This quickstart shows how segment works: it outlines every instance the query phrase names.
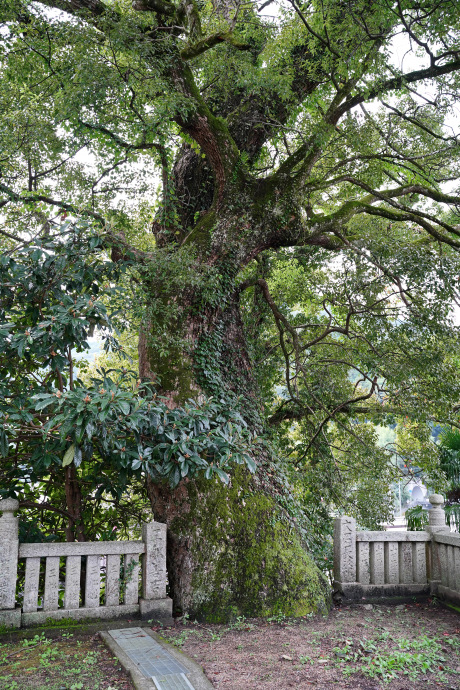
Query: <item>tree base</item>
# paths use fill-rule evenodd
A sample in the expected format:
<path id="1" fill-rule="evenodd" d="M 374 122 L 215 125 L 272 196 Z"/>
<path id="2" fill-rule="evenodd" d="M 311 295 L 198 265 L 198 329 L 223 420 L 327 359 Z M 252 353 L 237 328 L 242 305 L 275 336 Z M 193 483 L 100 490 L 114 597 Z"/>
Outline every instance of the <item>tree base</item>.
<path id="1" fill-rule="evenodd" d="M 291 525 L 274 499 L 259 488 L 254 478 L 244 468 L 236 468 L 229 485 L 203 479 L 185 482 L 172 492 L 163 487 L 152 487 L 151 496 L 156 519 L 168 522 L 168 568 L 171 592 L 176 610 L 212 622 L 225 622 L 240 616 L 250 617 L 279 615 L 302 616 L 312 612 L 327 611 L 331 605 L 331 589 L 326 579 L 306 551 L 299 533 Z"/>

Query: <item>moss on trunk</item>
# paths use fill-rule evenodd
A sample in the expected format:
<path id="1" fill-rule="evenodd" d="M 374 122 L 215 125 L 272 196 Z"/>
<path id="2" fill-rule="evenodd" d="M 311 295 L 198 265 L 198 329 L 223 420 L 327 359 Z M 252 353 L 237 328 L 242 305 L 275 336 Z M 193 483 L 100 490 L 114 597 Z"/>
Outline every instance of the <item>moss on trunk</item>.
<path id="1" fill-rule="evenodd" d="M 175 490 L 148 480 L 149 495 L 155 519 L 168 525 L 168 570 L 171 594 L 176 608 L 198 618 L 219 622 L 238 616 L 267 616 L 281 614 L 296 616 L 327 609 L 330 604 L 330 586 L 307 552 L 299 531 L 277 503 L 273 478 L 264 472 L 266 458 L 256 444 L 254 455 L 261 454 L 257 475 L 253 476 L 243 466 L 234 466 L 230 486 L 202 477 L 192 481 L 185 478 Z M 220 281 L 213 290 L 221 296 L 210 309 L 209 299 L 201 310 L 197 294 L 194 306 L 182 299 L 180 317 L 171 322 L 188 345 L 188 353 L 181 351 L 174 342 L 169 348 L 167 358 L 160 359 L 146 339 L 139 351 L 142 375 L 150 377 L 156 374 L 173 406 L 182 403 L 194 389 L 218 396 L 228 393 L 242 396 L 246 403 L 241 411 L 250 427 L 257 429 L 260 425 L 258 394 L 240 312 L 239 294 L 229 267 L 220 273 Z M 149 327 L 161 331 L 163 314 L 159 309 Z"/>
<path id="2" fill-rule="evenodd" d="M 195 617 L 214 622 L 224 622 L 239 615 L 250 616 L 267 616 L 279 614 L 301 616 L 311 612 L 328 610 L 331 602 L 330 587 L 306 550 L 299 533 L 290 523 L 274 499 L 257 487 L 257 480 L 241 467 L 235 469 L 230 486 L 204 480 L 186 482 L 172 492 L 165 487 L 152 487 L 151 496 L 156 519 L 168 522 L 168 568 L 171 590 L 176 608 Z"/>

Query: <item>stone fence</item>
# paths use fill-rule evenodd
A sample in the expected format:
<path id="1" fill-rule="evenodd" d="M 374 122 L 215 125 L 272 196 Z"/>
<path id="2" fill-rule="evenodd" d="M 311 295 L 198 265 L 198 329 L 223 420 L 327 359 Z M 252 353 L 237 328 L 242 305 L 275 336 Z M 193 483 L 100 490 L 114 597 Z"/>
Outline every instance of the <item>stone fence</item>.
<path id="1" fill-rule="evenodd" d="M 142 525 L 142 541 L 117 541 L 49 543 L 18 543 L 18 518 L 13 514 L 20 508 L 16 499 L 0 500 L 0 510 L 3 514 L 0 520 L 0 626 L 17 627 L 43 623 L 48 619 L 57 620 L 67 618 L 81 619 L 94 618 L 109 618 L 140 614 L 143 618 L 160 619 L 169 618 L 172 613 L 172 600 L 166 596 L 166 525 L 152 521 Z M 18 575 L 25 570 L 24 585 L 21 581 L 22 607 L 17 607 L 18 587 Z M 101 584 L 104 588 L 103 601 L 101 606 Z M 141 573 L 141 598 L 139 594 L 139 577 Z"/>
<path id="2" fill-rule="evenodd" d="M 334 536 L 334 586 L 336 591 L 347 599 L 356 600 L 375 598 L 405 597 L 417 595 L 432 595 L 460 605 L 460 534 L 450 533 L 450 528 L 446 526 L 442 495 L 430 496 L 432 507 L 429 512 L 429 524 L 426 531 L 414 532 L 394 531 L 356 531 L 356 521 L 347 516 L 335 519 Z"/>

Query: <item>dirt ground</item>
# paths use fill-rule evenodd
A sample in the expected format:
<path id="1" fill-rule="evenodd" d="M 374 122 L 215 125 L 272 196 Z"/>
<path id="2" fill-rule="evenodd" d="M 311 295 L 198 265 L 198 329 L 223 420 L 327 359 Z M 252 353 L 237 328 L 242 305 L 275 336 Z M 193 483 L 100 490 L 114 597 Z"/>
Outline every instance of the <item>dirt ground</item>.
<path id="1" fill-rule="evenodd" d="M 220 690 L 288 690 L 292 688 L 322 690 L 336 689 L 379 690 L 433 690 L 437 688 L 460 690 L 460 613 L 445 608 L 435 602 L 394 606 L 360 606 L 336 608 L 327 616 L 318 616 L 292 620 L 279 616 L 266 620 L 240 618 L 228 625 L 202 625 L 183 618 L 170 628 L 152 627 L 156 631 L 199 663 L 214 686 Z M 28 639 L 0 636 L 0 690 L 135 690 L 133 685 L 117 661 L 94 632 L 88 633 L 70 628 L 28 634 Z M 132 625 L 138 626 L 140 621 L 132 621 Z"/>
<path id="2" fill-rule="evenodd" d="M 239 619 L 229 626 L 202 625 L 188 621 L 164 630 L 155 629 L 202 665 L 207 676 L 218 690 L 287 690 L 291 688 L 320 690 L 349 688 L 364 690 L 427 690 L 437 688 L 460 690 L 460 614 L 432 602 L 395 606 L 359 606 L 334 609 L 328 616 L 290 620 L 279 617 L 267 621 Z"/>

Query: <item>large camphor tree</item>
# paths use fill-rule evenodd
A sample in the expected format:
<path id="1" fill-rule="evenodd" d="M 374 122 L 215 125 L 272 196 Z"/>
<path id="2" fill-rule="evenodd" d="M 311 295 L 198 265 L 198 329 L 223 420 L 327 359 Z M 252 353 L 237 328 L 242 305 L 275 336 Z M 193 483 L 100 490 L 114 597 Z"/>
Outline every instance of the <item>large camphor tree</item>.
<path id="1" fill-rule="evenodd" d="M 303 613 L 327 606 L 330 597 L 324 578 L 305 548 L 330 506 L 353 512 L 369 527 L 388 513 L 387 488 L 397 472 L 387 449 L 376 446 L 376 425 L 399 422 L 400 436 L 392 449 L 410 469 L 424 467 L 434 482 L 443 480 L 429 432 L 434 423 L 458 425 L 458 335 L 451 309 L 457 298 L 460 238 L 459 144 L 456 115 L 460 68 L 460 8 L 455 0 L 290 0 L 282 3 L 224 0 L 3 0 L 1 7 L 0 174 L 2 257 L 2 493 L 19 495 L 23 505 L 53 511 L 67 521 L 67 539 L 94 538 L 96 501 L 145 492 L 156 520 L 168 523 L 168 568 L 171 592 L 178 608 L 217 619 L 233 614 Z M 138 342 L 138 384 L 125 372 L 83 380 L 75 370 L 73 351 L 85 349 L 92 328 L 114 325 Z M 93 505 L 93 516 L 85 525 L 84 514 Z"/>

